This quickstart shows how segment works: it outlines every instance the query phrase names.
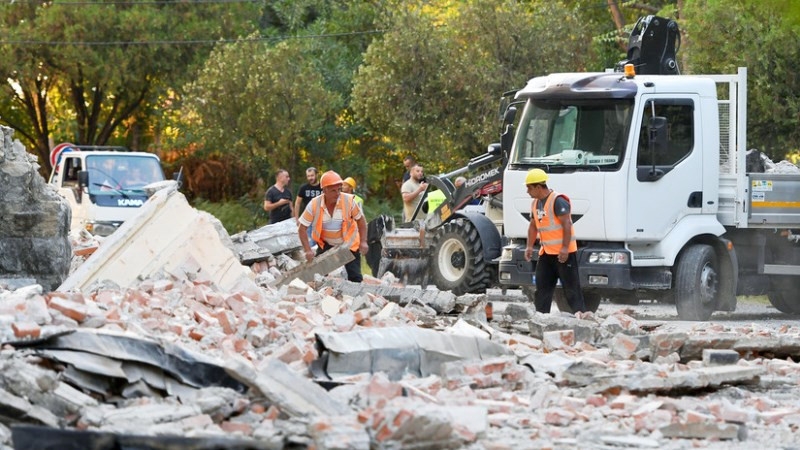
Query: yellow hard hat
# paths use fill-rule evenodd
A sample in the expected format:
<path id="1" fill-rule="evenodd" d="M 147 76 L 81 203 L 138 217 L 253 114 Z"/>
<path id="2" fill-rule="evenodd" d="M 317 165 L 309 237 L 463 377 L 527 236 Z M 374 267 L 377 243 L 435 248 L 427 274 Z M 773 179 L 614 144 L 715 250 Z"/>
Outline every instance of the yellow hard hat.
<path id="1" fill-rule="evenodd" d="M 340 184 L 343 182 L 339 174 L 331 170 L 329 170 L 322 175 L 320 179 L 320 185 L 323 189 L 329 186 Z"/>
<path id="2" fill-rule="evenodd" d="M 351 188 L 355 189 L 357 185 L 356 181 L 351 177 L 348 177 L 343 180 L 343 182 L 347 184 L 352 187 Z"/>
<path id="3" fill-rule="evenodd" d="M 538 168 L 529 170 L 527 174 L 525 180 L 525 185 L 536 184 L 542 184 L 547 182 L 548 176 L 546 172 Z"/>

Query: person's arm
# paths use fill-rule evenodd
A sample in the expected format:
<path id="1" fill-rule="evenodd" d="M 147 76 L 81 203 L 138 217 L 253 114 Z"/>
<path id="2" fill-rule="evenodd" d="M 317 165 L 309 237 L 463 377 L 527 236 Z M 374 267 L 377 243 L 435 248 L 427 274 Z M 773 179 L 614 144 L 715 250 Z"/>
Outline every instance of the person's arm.
<path id="1" fill-rule="evenodd" d="M 569 213 L 557 216 L 561 223 L 563 232 L 563 237 L 561 249 L 559 251 L 558 260 L 562 263 L 566 262 L 569 254 L 569 247 L 572 237 L 573 229 L 571 219 L 571 215 Z"/>
<path id="2" fill-rule="evenodd" d="M 363 214 L 356 220 L 357 224 L 360 241 L 359 249 L 361 254 L 365 256 L 369 249 L 367 239 L 367 224 Z"/>
<path id="3" fill-rule="evenodd" d="M 536 217 L 535 208 L 532 208 L 531 217 L 529 224 L 527 236 L 527 240 L 525 252 L 525 260 L 530 261 L 533 255 L 533 250 L 534 246 L 538 233 L 538 229 L 536 223 Z"/>
<path id="4" fill-rule="evenodd" d="M 301 223 L 298 226 L 298 236 L 301 242 L 303 248 L 306 261 L 310 262 L 314 257 L 314 253 L 311 248 L 307 232 L 308 226 Z"/>
<path id="5" fill-rule="evenodd" d="M 418 188 L 414 191 L 402 192 L 403 200 L 405 203 L 409 203 L 416 199 L 420 194 L 424 192 L 428 185 L 428 182 L 422 182 Z"/>
<path id="6" fill-rule="evenodd" d="M 268 212 L 280 207 L 288 203 L 291 203 L 291 200 L 284 198 L 279 198 L 275 201 L 273 201 L 273 197 L 270 191 L 268 191 L 263 204 L 263 209 Z"/>

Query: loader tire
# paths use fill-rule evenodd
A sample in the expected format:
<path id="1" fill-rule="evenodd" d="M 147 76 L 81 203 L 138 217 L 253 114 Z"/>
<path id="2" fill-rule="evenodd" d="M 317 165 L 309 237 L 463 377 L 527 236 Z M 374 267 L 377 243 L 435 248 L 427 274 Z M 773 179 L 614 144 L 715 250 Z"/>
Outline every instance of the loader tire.
<path id="1" fill-rule="evenodd" d="M 784 313 L 794 315 L 800 314 L 800 295 L 797 293 L 800 292 L 800 278 L 795 276 L 779 275 L 770 276 L 770 287 L 767 296 L 772 306 Z"/>
<path id="2" fill-rule="evenodd" d="M 434 240 L 434 247 L 430 270 L 434 284 L 441 290 L 448 290 L 457 295 L 474 292 L 481 292 L 490 287 L 493 281 L 494 271 L 489 265 L 485 258 L 483 244 L 476 228 L 470 221 L 460 218 L 443 225 Z"/>
<path id="3" fill-rule="evenodd" d="M 681 320 L 702 321 L 707 321 L 716 309 L 720 298 L 720 267 L 714 250 L 710 245 L 700 244 L 688 246 L 680 255 L 676 272 L 674 288 L 674 297 L 678 315 Z"/>

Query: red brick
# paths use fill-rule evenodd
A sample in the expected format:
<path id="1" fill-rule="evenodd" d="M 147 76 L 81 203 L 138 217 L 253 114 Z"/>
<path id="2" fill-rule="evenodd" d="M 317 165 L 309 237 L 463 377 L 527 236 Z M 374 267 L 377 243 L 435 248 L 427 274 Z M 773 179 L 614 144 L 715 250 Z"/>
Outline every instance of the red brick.
<path id="1" fill-rule="evenodd" d="M 236 331 L 237 319 L 231 311 L 225 310 L 220 310 L 215 313 L 214 316 L 217 320 L 222 328 L 223 332 L 227 334 L 234 334 Z"/>
<path id="2" fill-rule="evenodd" d="M 235 422 L 225 421 L 220 424 L 220 428 L 226 432 L 231 433 L 237 433 L 241 434 L 248 435 L 252 434 L 252 428 L 249 424 L 240 422 Z"/>
<path id="3" fill-rule="evenodd" d="M 49 307 L 60 312 L 66 316 L 78 322 L 84 321 L 87 315 L 88 310 L 86 305 L 74 302 L 73 301 L 60 298 L 53 298 L 50 303 Z"/>
<path id="4" fill-rule="evenodd" d="M 34 322 L 16 322 L 12 324 L 12 329 L 15 337 L 20 338 L 38 338 L 41 334 L 41 328 Z"/>

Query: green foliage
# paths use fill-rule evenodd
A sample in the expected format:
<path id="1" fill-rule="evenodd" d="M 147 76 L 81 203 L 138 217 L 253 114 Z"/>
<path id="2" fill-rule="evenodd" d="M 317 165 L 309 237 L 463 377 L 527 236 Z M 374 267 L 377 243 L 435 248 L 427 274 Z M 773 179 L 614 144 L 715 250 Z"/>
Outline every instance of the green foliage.
<path id="1" fill-rule="evenodd" d="M 202 146 L 210 151 L 232 154 L 251 164 L 269 168 L 268 173 L 280 168 L 286 168 L 293 174 L 300 173 L 298 156 L 305 143 L 315 135 L 320 128 L 333 121 L 341 106 L 340 96 L 326 88 L 323 78 L 304 55 L 305 49 L 300 41 L 283 42 L 271 47 L 244 41 L 238 44 L 222 46 L 213 52 L 196 81 L 187 87 L 186 105 L 196 119 L 192 135 L 202 140 Z"/>
<path id="2" fill-rule="evenodd" d="M 579 70 L 585 65 L 585 42 L 589 37 L 579 25 L 578 17 L 559 2 L 499 2 L 488 0 L 475 0 L 456 4 L 449 3 L 444 11 L 423 7 L 430 2 L 402 2 L 386 13 L 387 32 L 370 46 L 354 83 L 352 105 L 357 117 L 370 132 L 383 134 L 405 151 L 415 154 L 427 165 L 444 166 L 449 169 L 463 165 L 470 158 L 485 152 L 486 146 L 499 138 L 497 100 L 501 93 L 511 88 L 520 87 L 532 76 L 554 71 Z"/>
<path id="3" fill-rule="evenodd" d="M 193 66 L 203 60 L 210 48 L 193 45 L 174 45 L 174 41 L 206 40 L 237 35 L 252 27 L 251 17 L 258 7 L 255 3 L 219 4 L 204 4 L 177 2 L 108 3 L 99 2 L 5 2 L 0 9 L 0 19 L 4 24 L 4 38 L 8 43 L 3 46 L 0 61 L 0 74 L 6 82 L 6 96 L 0 103 L 0 122 L 17 130 L 22 141 L 34 149 L 47 170 L 50 141 L 68 141 L 80 144 L 101 144 L 125 139 L 121 135 L 126 125 L 141 132 L 142 128 L 135 119 L 145 120 L 147 116 L 138 113 L 154 102 L 171 86 L 175 86 L 190 78 Z"/>
<path id="4" fill-rule="evenodd" d="M 261 227 L 269 223 L 268 215 L 261 208 L 261 203 L 260 199 L 256 199 L 244 197 L 236 201 L 212 202 L 202 199 L 196 200 L 193 205 L 196 209 L 205 211 L 216 217 L 221 222 L 228 233 L 232 235 L 240 232 L 253 230 Z"/>
<path id="5" fill-rule="evenodd" d="M 762 2 L 740 0 L 734 1 L 710 0 L 686 0 L 684 30 L 689 39 L 684 51 L 688 64 L 683 73 L 735 73 L 738 66 L 746 66 L 748 70 L 748 147 L 757 148 L 776 160 L 784 159 L 790 152 L 798 149 L 800 130 L 797 121 L 800 116 L 800 75 L 796 69 L 796 62 L 800 57 L 800 48 L 796 44 L 800 39 L 800 23 L 792 12 L 797 10 L 795 3 L 782 0 Z"/>

